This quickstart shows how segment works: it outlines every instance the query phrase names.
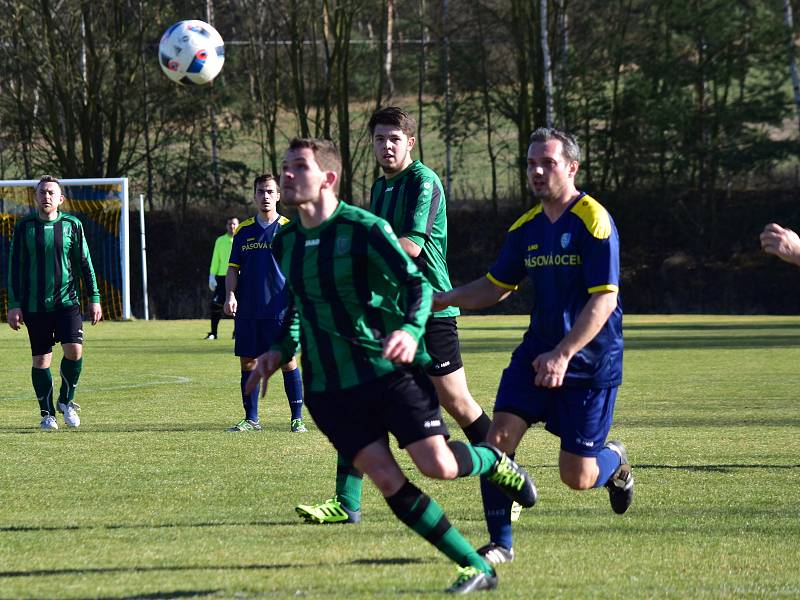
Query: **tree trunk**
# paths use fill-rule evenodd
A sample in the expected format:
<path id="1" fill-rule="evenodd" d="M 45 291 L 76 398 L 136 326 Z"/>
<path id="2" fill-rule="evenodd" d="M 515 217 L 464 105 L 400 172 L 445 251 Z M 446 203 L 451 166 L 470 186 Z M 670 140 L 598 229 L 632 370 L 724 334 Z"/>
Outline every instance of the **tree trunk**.
<path id="1" fill-rule="evenodd" d="M 543 73 L 545 100 L 545 123 L 547 127 L 553 127 L 553 83 L 551 63 L 551 58 L 548 35 L 548 0 L 540 0 L 540 40 L 542 56 Z"/>
<path id="2" fill-rule="evenodd" d="M 384 75 L 387 87 L 387 100 L 391 101 L 395 91 L 392 77 L 393 47 L 394 0 L 386 0 L 386 32 L 385 45 L 384 68 Z"/>
<path id="3" fill-rule="evenodd" d="M 798 118 L 798 127 L 800 130 L 800 76 L 798 76 L 798 70 L 795 49 L 796 46 L 795 41 L 792 4 L 791 0 L 784 0 L 784 21 L 787 33 L 787 43 L 789 59 L 789 65 L 795 105 Z"/>
<path id="4" fill-rule="evenodd" d="M 417 107 L 418 112 L 417 125 L 417 142 L 416 147 L 418 151 L 419 160 L 424 163 L 423 138 L 424 98 L 424 93 L 427 76 L 427 61 L 428 29 L 426 25 L 426 0 L 419 0 L 418 5 L 418 15 L 420 27 L 420 50 L 418 56 L 419 61 L 418 66 Z"/>

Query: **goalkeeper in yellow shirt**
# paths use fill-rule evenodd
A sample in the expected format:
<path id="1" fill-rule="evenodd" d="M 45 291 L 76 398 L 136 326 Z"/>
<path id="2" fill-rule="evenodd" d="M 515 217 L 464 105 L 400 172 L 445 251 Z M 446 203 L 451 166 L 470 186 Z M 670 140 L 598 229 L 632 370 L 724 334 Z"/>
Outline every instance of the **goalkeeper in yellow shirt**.
<path id="1" fill-rule="evenodd" d="M 236 217 L 232 217 L 227 220 L 226 227 L 226 233 L 218 237 L 215 242 L 210 267 L 210 272 L 208 281 L 209 289 L 213 292 L 210 301 L 211 323 L 211 330 L 204 339 L 208 340 L 214 340 L 218 338 L 218 325 L 223 315 L 223 307 L 226 298 L 225 277 L 227 273 L 229 259 L 232 247 L 234 234 L 239 225 L 239 221 Z"/>

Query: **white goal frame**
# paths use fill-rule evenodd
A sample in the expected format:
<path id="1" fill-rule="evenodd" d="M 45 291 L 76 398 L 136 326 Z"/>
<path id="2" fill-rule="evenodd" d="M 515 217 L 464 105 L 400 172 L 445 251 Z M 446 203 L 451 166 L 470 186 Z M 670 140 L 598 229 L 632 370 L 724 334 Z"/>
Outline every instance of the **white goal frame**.
<path id="1" fill-rule="evenodd" d="M 129 190 L 128 177 L 123 178 L 98 178 L 76 179 L 59 179 L 61 186 L 92 185 L 109 185 L 114 184 L 121 185 L 122 191 L 122 205 L 119 224 L 120 232 L 120 249 L 122 284 L 122 320 L 130 320 L 132 316 L 131 312 L 130 291 L 130 251 L 129 228 Z M 0 187 L 36 187 L 40 180 L 0 180 Z"/>

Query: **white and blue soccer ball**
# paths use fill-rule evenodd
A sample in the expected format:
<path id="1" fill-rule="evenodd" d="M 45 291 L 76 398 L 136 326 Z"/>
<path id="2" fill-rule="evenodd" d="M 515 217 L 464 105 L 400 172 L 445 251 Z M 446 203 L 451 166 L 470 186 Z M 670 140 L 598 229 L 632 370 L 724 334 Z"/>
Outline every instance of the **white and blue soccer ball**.
<path id="1" fill-rule="evenodd" d="M 162 69 L 169 79 L 181 84 L 205 84 L 211 82 L 220 72 L 224 63 L 224 43 L 222 37 L 211 25 L 199 20 L 184 20 L 174 24 L 167 29 L 160 40 L 159 49 L 159 61 Z"/>

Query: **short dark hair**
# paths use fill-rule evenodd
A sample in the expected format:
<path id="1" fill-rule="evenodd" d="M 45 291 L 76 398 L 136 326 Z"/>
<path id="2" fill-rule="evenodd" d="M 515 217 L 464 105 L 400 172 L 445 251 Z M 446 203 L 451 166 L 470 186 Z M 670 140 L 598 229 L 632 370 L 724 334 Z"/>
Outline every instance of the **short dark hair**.
<path id="1" fill-rule="evenodd" d="M 341 156 L 337 147 L 333 141 L 325 139 L 315 138 L 295 138 L 290 141 L 289 150 L 294 150 L 306 148 L 311 149 L 317 162 L 321 169 L 335 172 L 339 178 L 341 176 L 342 166 Z"/>
<path id="2" fill-rule="evenodd" d="M 40 177 L 39 181 L 36 186 L 36 189 L 38 189 L 42 183 L 55 183 L 61 187 L 59 179 L 53 175 L 45 174 Z"/>
<path id="3" fill-rule="evenodd" d="M 280 185 L 279 180 L 274 174 L 270 173 L 265 173 L 258 176 L 254 179 L 253 186 L 253 193 L 255 194 L 257 190 L 259 184 L 263 183 L 267 183 L 270 181 L 275 181 L 277 187 L 280 192 Z M 230 217 L 233 218 L 238 218 L 236 217 Z"/>
<path id="4" fill-rule="evenodd" d="M 399 128 L 407 137 L 413 137 L 416 135 L 417 125 L 416 120 L 410 115 L 399 107 L 389 106 L 380 109 L 374 112 L 369 121 L 368 126 L 371 135 L 374 135 L 374 131 L 377 125 L 389 125 Z"/>
<path id="5" fill-rule="evenodd" d="M 559 140 L 562 144 L 562 154 L 568 162 L 576 161 L 580 161 L 580 148 L 576 139 L 573 135 L 564 131 L 555 128 L 541 127 L 533 131 L 529 139 L 529 144 L 536 142 L 546 142 L 552 140 Z"/>

